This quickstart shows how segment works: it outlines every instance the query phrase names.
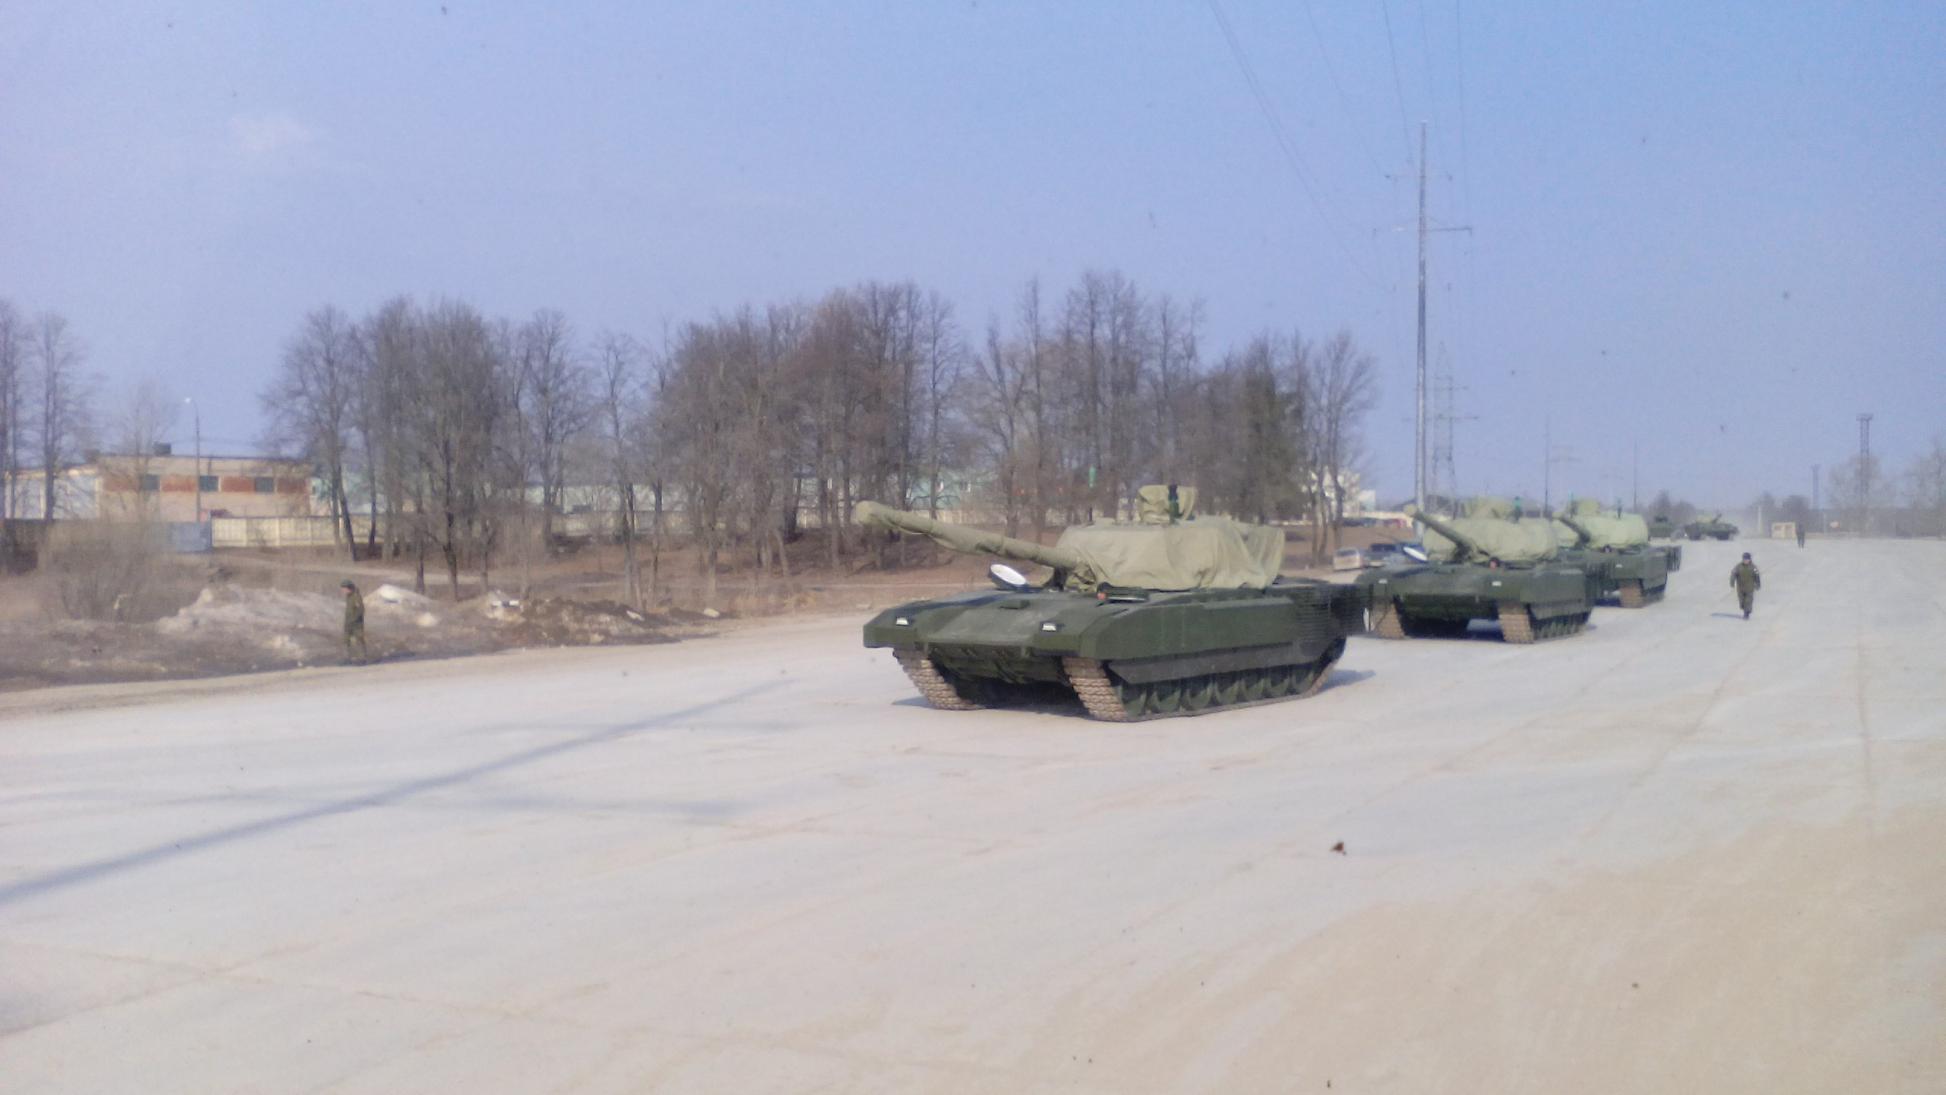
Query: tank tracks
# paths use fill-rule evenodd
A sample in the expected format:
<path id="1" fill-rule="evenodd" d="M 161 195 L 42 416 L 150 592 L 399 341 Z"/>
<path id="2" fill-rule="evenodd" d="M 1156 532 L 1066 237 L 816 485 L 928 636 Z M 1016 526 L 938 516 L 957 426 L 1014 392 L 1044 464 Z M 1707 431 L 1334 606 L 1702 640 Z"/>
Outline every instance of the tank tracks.
<path id="1" fill-rule="evenodd" d="M 1063 668 L 1071 686 L 1093 719 L 1125 723 L 1250 707 L 1315 696 L 1325 688 L 1332 669 L 1345 651 L 1342 638 L 1317 663 L 1210 674 L 1143 685 L 1118 685 L 1101 663 L 1087 658 L 1063 658 Z"/>
<path id="2" fill-rule="evenodd" d="M 1395 603 L 1388 600 L 1385 604 L 1372 606 L 1372 631 L 1383 639 L 1402 640 L 1409 637 L 1405 629 L 1403 617 Z"/>
<path id="3" fill-rule="evenodd" d="M 1345 651 L 1342 639 L 1319 663 L 1214 674 L 1147 685 L 1118 685 L 1099 661 L 1077 658 L 1063 658 L 1064 676 L 1090 716 L 1100 721 L 1131 722 L 1255 706 L 1318 695 L 1328 683 L 1330 672 Z M 920 651 L 900 650 L 894 653 L 903 671 L 927 704 L 942 710 L 969 711 L 991 706 L 980 701 L 986 694 L 970 687 L 964 689 Z"/>
<path id="4" fill-rule="evenodd" d="M 922 697 L 931 705 L 939 709 L 961 711 L 979 709 L 982 705 L 964 697 L 925 654 L 916 650 L 896 650 L 895 655 L 899 664 Z"/>
<path id="5" fill-rule="evenodd" d="M 1624 608 L 1641 608 L 1661 601 L 1666 593 L 1666 586 L 1652 591 L 1645 590 L 1643 582 L 1639 579 L 1621 582 L 1617 595 L 1620 606 Z"/>
<path id="6" fill-rule="evenodd" d="M 1536 622 L 1528 605 L 1502 605 L 1498 615 L 1504 641 L 1511 643 L 1526 644 L 1578 634 L 1584 629 L 1590 616 L 1589 612 L 1551 618 Z"/>

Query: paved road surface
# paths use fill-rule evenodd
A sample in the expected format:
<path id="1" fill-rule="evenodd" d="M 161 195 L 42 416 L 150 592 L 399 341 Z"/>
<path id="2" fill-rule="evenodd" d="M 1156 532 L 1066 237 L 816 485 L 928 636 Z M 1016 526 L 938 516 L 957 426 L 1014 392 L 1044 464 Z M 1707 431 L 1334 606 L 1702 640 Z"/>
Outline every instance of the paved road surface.
<path id="1" fill-rule="evenodd" d="M 0 1087 L 8 1091 L 731 1091 L 1938 1092 L 1946 1065 L 1946 547 L 1937 543 L 1692 544 L 1666 604 L 1643 611 L 1602 610 L 1586 636 L 1525 649 L 1487 641 L 1355 642 L 1325 694 L 1299 703 L 1121 728 L 1043 712 L 941 713 L 917 705 L 889 657 L 857 649 L 856 620 L 815 619 L 672 647 L 549 652 L 192 686 L 139 705 L 45 712 L 125 692 L 42 693 L 46 706 L 0 717 Z M 1726 573 L 1741 547 L 1754 545 L 1768 581 L 1753 622 L 1736 619 Z"/>

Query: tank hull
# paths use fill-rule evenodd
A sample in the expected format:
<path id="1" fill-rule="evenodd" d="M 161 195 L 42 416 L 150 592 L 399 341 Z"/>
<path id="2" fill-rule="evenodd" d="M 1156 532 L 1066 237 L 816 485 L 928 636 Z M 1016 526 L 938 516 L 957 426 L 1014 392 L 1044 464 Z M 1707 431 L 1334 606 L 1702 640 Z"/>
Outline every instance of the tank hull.
<path id="1" fill-rule="evenodd" d="M 1386 569 L 1361 576 L 1358 583 L 1368 589 L 1372 632 L 1385 638 L 1460 637 L 1473 620 L 1498 621 L 1507 641 L 1523 643 L 1575 634 L 1584 627 L 1598 593 L 1596 579 L 1580 566 L 1557 564 L 1521 568 L 1446 563 Z"/>
<path id="2" fill-rule="evenodd" d="M 1263 590 L 1210 590 L 1101 597 L 1057 590 L 981 591 L 902 605 L 882 612 L 864 626 L 864 646 L 891 649 L 923 695 L 936 706 L 955 708 L 1010 705 L 1072 693 L 1094 717 L 1116 721 L 1184 714 L 1312 694 L 1322 688 L 1349 635 L 1362 627 L 1364 595 L 1353 586 L 1284 581 Z"/>
<path id="3" fill-rule="evenodd" d="M 1669 568 L 1667 555 L 1659 548 L 1640 548 L 1615 551 L 1579 550 L 1563 553 L 1563 560 L 1581 566 L 1595 582 L 1595 599 L 1604 602 L 1612 601 L 1625 608 L 1640 608 L 1660 600 L 1666 592 Z"/>

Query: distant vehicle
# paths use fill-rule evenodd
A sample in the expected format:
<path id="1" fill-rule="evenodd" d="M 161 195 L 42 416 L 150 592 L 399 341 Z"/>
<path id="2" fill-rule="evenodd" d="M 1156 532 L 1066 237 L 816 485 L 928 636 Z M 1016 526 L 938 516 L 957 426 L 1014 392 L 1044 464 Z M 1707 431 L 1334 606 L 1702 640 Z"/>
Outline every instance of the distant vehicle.
<path id="1" fill-rule="evenodd" d="M 1698 541 L 1708 538 L 1724 541 L 1730 540 L 1738 535 L 1740 529 L 1735 524 L 1723 520 L 1719 511 L 1707 520 L 1695 520 L 1684 526 L 1683 532 L 1690 541 Z"/>
<path id="2" fill-rule="evenodd" d="M 1358 547 L 1343 547 L 1336 550 L 1333 556 L 1332 565 L 1333 571 L 1341 571 L 1362 569 L 1368 564 L 1363 552 Z"/>
<path id="3" fill-rule="evenodd" d="M 1366 566 L 1378 566 L 1408 560 L 1412 549 L 1417 549 L 1423 552 L 1423 545 L 1418 542 L 1378 541 L 1364 548 Z"/>

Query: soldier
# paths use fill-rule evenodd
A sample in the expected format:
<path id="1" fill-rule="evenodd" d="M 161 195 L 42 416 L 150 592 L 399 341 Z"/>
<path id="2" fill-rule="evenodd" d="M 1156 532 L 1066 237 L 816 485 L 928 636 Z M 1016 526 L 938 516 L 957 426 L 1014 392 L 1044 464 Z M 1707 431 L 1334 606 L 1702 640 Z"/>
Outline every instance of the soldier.
<path id="1" fill-rule="evenodd" d="M 1754 603 L 1755 592 L 1761 588 L 1761 575 L 1753 561 L 1750 553 L 1744 552 L 1740 563 L 1734 568 L 1730 576 L 1730 584 L 1736 590 L 1740 607 L 1746 620 L 1750 617 Z"/>
<path id="2" fill-rule="evenodd" d="M 1795 527 L 1795 535 L 1797 546 L 1803 548 L 1805 544 L 1806 534 L 1804 522 L 1798 522 Z"/>
<path id="3" fill-rule="evenodd" d="M 346 661 L 353 661 L 353 643 L 358 647 L 357 663 L 362 665 L 369 657 L 364 630 L 364 608 L 362 597 L 354 583 L 349 578 L 340 583 L 345 595 L 345 608 L 343 630 Z"/>

